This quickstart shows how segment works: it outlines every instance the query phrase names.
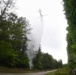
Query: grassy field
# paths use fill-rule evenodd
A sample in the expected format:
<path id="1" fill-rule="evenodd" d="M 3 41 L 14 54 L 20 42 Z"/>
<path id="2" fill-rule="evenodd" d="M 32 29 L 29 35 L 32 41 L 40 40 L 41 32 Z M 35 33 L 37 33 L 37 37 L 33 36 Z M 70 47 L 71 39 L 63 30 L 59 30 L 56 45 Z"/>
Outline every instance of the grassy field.
<path id="1" fill-rule="evenodd" d="M 0 73 L 29 73 L 36 72 L 40 72 L 42 70 L 36 70 L 24 69 L 13 68 L 1 67 L 0 68 Z"/>
<path id="2" fill-rule="evenodd" d="M 55 71 L 51 72 L 45 75 L 70 75 L 70 69 L 68 68 L 64 68 L 62 69 L 58 69 Z"/>

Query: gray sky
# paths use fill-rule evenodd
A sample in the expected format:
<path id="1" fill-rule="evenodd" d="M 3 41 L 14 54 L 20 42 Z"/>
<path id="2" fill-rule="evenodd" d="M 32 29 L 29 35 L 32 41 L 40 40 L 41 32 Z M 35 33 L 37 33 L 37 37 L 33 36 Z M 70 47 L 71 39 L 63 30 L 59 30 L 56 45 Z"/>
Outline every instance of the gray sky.
<path id="1" fill-rule="evenodd" d="M 47 52 L 52 55 L 53 55 L 53 57 L 57 59 L 57 60 L 62 59 L 64 64 L 65 63 L 67 62 L 67 57 L 66 44 L 67 46 L 66 39 L 66 35 L 67 31 L 66 30 L 67 24 L 64 14 L 63 9 L 62 0 L 17 0 L 16 4 L 17 10 L 16 14 L 17 13 L 20 17 L 21 16 L 27 17 L 30 22 L 30 23 L 33 28 L 32 32 L 33 34 L 32 33 L 33 37 L 32 38 L 36 39 L 35 43 L 37 44 L 38 40 L 40 42 L 39 38 L 40 40 L 41 39 L 41 43 L 42 50 L 44 53 Z M 42 11 L 43 16 L 44 15 L 43 19 L 43 23 L 41 25 L 40 18 L 38 10 L 39 12 L 39 7 Z M 43 35 L 42 35 L 42 31 L 43 31 Z M 41 38 L 41 34 L 42 36 L 42 40 Z"/>

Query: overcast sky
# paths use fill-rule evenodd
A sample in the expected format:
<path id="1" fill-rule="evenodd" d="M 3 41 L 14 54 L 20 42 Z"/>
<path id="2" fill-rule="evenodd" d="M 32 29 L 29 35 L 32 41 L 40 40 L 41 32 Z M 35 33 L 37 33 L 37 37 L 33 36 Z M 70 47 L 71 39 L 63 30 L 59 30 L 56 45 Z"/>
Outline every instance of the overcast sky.
<path id="1" fill-rule="evenodd" d="M 67 56 L 66 45 L 67 47 L 66 38 L 66 33 L 67 33 L 66 29 L 67 25 L 67 21 L 66 21 L 63 9 L 62 0 L 17 0 L 16 3 L 17 12 L 16 13 L 20 16 L 22 16 L 27 17 L 30 22 L 30 23 L 33 28 L 32 33 L 33 31 L 33 38 L 36 39 L 35 43 L 39 41 L 41 43 L 42 51 L 43 52 L 45 53 L 46 52 L 52 55 L 53 55 L 54 58 L 58 60 L 61 59 L 63 60 L 63 63 L 67 63 Z M 42 24 L 40 20 L 39 9 L 43 10 L 42 11 L 43 17 L 43 19 Z M 42 34 L 42 38 L 41 40 L 41 36 Z M 43 34 L 42 32 L 43 30 Z"/>

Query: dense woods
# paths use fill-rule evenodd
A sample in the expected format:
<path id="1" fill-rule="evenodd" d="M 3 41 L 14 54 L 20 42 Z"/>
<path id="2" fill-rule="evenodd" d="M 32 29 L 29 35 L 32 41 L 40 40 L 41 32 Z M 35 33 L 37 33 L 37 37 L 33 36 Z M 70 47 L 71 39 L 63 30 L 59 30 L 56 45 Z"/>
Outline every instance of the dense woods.
<path id="1" fill-rule="evenodd" d="M 68 25 L 67 30 L 68 32 L 67 37 L 67 41 L 68 45 L 67 45 L 68 59 L 69 65 L 71 69 L 75 69 L 76 67 L 76 4 L 75 0 L 63 0 L 64 4 L 64 9 L 67 21 Z"/>

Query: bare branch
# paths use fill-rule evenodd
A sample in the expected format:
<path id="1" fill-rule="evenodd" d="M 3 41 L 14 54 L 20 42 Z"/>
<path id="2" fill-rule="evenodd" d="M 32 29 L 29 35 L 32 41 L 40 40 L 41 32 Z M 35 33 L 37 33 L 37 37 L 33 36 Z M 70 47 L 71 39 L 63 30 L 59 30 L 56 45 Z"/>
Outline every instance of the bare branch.
<path id="1" fill-rule="evenodd" d="M 1 7 L 0 11 L 1 9 L 1 13 L 0 17 L 4 17 L 2 16 L 5 15 L 13 6 L 14 8 L 14 4 L 13 0 L 6 0 L 8 1 L 2 0 L 4 5 L 3 8 Z"/>

